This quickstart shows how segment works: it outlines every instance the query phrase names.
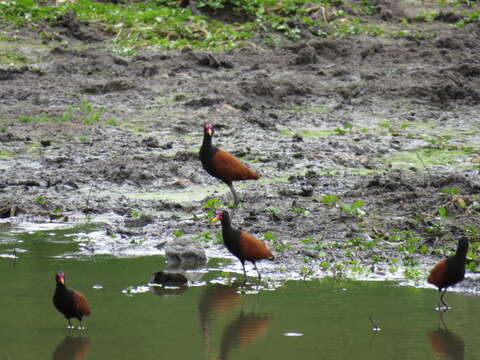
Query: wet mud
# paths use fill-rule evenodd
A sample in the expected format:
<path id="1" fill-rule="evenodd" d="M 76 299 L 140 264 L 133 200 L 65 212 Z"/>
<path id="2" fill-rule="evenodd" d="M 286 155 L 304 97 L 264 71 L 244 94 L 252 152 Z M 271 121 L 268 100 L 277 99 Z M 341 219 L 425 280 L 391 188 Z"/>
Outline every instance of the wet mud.
<path id="1" fill-rule="evenodd" d="M 61 38 L 45 42 L 28 30 L 8 29 L 20 39 L 17 46 L 33 60 L 29 65 L 0 67 L 0 216 L 13 223 L 25 220 L 68 221 L 112 215 L 96 241 L 110 242 L 113 236 L 128 246 L 157 246 L 160 250 L 178 231 L 203 241 L 210 254 L 227 254 L 215 236 L 221 229 L 208 221 L 207 199 L 217 198 L 226 204 L 232 199 L 227 186 L 210 177 L 202 168 L 198 156 L 205 122 L 216 125 L 214 144 L 236 155 L 262 175 L 261 180 L 235 185 L 243 203 L 234 213 L 233 224 L 261 238 L 264 233 L 278 261 L 264 267 L 267 276 L 291 270 L 301 275 L 304 267 L 311 269 L 310 277 L 346 272 L 340 263 L 353 263 L 382 278 L 396 272 L 390 269 L 410 261 L 426 269 L 442 256 L 434 249 L 455 247 L 458 234 L 466 226 L 480 228 L 479 124 L 480 96 L 480 22 L 469 23 L 462 28 L 452 27 L 448 13 L 434 21 L 435 37 L 349 37 L 336 40 L 309 38 L 274 49 L 251 46 L 226 52 L 149 50 L 130 57 L 116 56 L 104 42 L 107 35 L 67 14 L 52 25 Z M 27 121 L 44 116 L 57 119 L 83 102 L 101 110 L 101 116 L 88 124 L 82 111 L 67 121 Z M 409 252 L 393 240 L 400 230 L 419 234 L 427 250 Z M 384 21 L 398 21 L 400 10 L 395 2 L 384 2 L 381 14 Z M 358 199 L 363 203 L 359 208 L 352 206 Z"/>

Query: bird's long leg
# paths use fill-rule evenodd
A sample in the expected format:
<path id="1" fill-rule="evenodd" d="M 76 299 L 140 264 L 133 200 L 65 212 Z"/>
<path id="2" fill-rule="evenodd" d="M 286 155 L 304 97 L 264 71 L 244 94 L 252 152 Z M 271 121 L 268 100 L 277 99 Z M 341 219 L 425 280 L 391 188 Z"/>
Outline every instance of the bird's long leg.
<path id="1" fill-rule="evenodd" d="M 261 280 L 261 275 L 257 267 L 255 262 L 253 262 L 254 268 L 256 269 L 258 276 L 258 282 L 262 281 Z"/>
<path id="2" fill-rule="evenodd" d="M 71 329 L 74 328 L 71 323 L 71 320 L 69 319 L 67 319 L 68 323 L 67 329 Z"/>
<path id="3" fill-rule="evenodd" d="M 246 284 L 247 279 L 245 265 L 243 261 L 242 260 L 242 264 L 244 275 L 244 280 L 241 287 L 244 287 Z"/>
<path id="4" fill-rule="evenodd" d="M 228 185 L 234 197 L 234 207 L 235 209 L 238 205 L 238 197 L 236 192 L 233 186 L 233 183 L 232 183 L 228 184 Z"/>
<path id="5" fill-rule="evenodd" d="M 85 326 L 83 325 L 82 320 L 80 320 L 80 324 L 78 328 L 78 329 L 83 330 L 85 330 Z"/>
<path id="6" fill-rule="evenodd" d="M 441 299 L 440 301 L 441 295 L 441 289 L 439 289 L 439 294 L 437 306 L 435 309 L 435 310 L 440 311 L 442 310 L 441 305 Z"/>
<path id="7" fill-rule="evenodd" d="M 447 310 L 451 309 L 447 303 L 446 302 L 444 298 L 445 294 L 447 289 L 445 288 L 441 293 L 440 298 L 440 302 L 444 305 L 444 309 Z"/>

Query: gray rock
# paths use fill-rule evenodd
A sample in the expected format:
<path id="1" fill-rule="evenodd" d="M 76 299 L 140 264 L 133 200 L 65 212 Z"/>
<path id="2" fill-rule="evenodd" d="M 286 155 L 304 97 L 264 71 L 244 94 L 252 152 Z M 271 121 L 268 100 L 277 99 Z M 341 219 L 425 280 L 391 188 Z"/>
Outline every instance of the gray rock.
<path id="1" fill-rule="evenodd" d="M 169 263 L 183 263 L 198 264 L 202 264 L 206 263 L 207 259 L 204 248 L 199 242 L 192 239 L 187 236 L 183 236 L 172 241 L 168 243 L 165 247 L 165 251 L 166 261 Z"/>

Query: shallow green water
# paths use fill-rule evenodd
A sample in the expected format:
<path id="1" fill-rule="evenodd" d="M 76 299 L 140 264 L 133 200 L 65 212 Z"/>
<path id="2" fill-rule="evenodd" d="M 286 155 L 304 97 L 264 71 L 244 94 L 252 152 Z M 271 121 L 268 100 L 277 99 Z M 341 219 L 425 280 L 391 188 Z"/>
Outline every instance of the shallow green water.
<path id="1" fill-rule="evenodd" d="M 147 283 L 152 273 L 164 268 L 164 258 L 157 256 L 130 258 L 61 256 L 74 252 L 77 246 L 68 235 L 69 231 L 48 231 L 29 234 L 0 233 L 0 254 L 11 254 L 15 237 L 24 241 L 15 245 L 28 251 L 18 253 L 19 259 L 0 257 L 0 308 L 2 312 L 0 332 L 0 359 L 260 359 L 475 359 L 480 357 L 479 302 L 478 297 L 449 293 L 447 297 L 453 309 L 445 314 L 446 330 L 441 330 L 439 317 L 435 309 L 437 291 L 396 286 L 392 283 L 324 280 L 316 281 L 288 281 L 274 291 L 261 291 L 257 294 L 240 295 L 236 285 L 229 286 L 208 282 L 223 275 L 220 271 L 205 272 L 202 279 L 207 285 L 190 287 L 179 295 L 160 295 L 151 290 L 133 295 L 121 292 L 130 287 L 136 288 Z M 52 305 L 55 273 L 60 270 L 66 272 L 68 285 L 84 293 L 89 301 L 92 313 L 85 321 L 87 329 L 82 336 L 78 330 L 67 331 L 65 318 Z M 368 316 L 373 316 L 383 330 L 374 333 Z M 209 265 L 216 267 L 219 261 L 214 259 Z M 101 285 L 102 289 L 94 289 L 93 285 Z"/>

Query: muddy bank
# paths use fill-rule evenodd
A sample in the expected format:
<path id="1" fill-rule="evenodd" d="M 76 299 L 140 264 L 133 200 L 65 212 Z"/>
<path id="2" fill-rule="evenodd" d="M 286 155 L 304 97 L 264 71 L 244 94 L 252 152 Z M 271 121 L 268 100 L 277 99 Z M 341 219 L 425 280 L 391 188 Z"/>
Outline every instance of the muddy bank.
<path id="1" fill-rule="evenodd" d="M 269 271 L 279 274 L 290 268 L 303 275 L 404 276 L 404 269 L 413 269 L 407 277 L 421 280 L 424 270 L 455 246 L 459 234 L 468 225 L 472 241 L 479 238 L 480 210 L 479 142 L 480 74 L 480 25 L 474 22 L 460 29 L 439 20 L 435 25 L 437 36 L 429 38 L 354 37 L 335 40 L 309 39 L 277 49 L 249 47 L 226 52 L 178 51 L 146 51 L 128 58 L 113 54 L 99 38 L 76 36 L 83 26 L 63 35 L 70 43 L 51 42 L 43 45 L 34 32 L 22 31 L 15 46 L 30 55 L 31 65 L 0 67 L 0 215 L 9 221 L 36 220 L 66 221 L 66 217 L 96 216 L 113 213 L 104 235 L 96 236 L 99 249 L 113 235 L 127 246 L 158 248 L 174 237 L 174 231 L 197 237 L 215 254 L 226 253 L 217 242 L 218 226 L 209 224 L 205 203 L 214 197 L 227 204 L 232 199 L 227 187 L 203 172 L 198 156 L 204 122 L 218 126 L 214 144 L 240 157 L 263 176 L 261 180 L 236 186 L 244 204 L 234 213 L 234 223 L 259 237 L 265 235 L 278 260 Z M 474 270 L 478 255 L 476 247 L 470 255 Z"/>

